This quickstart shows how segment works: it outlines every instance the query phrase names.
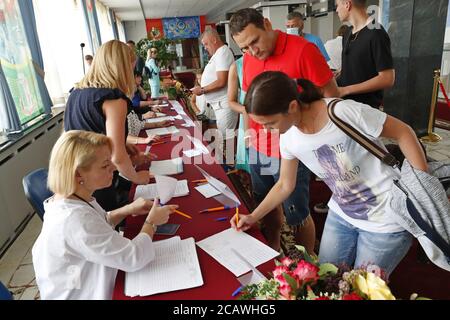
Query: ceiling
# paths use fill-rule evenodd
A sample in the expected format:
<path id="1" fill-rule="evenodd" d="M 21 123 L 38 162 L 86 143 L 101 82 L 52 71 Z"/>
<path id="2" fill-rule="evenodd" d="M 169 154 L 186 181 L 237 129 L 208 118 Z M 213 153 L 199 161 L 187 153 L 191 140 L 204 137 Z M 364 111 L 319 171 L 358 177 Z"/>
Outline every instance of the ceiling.
<path id="1" fill-rule="evenodd" d="M 256 0 L 140 0 L 99 0 L 106 6 L 114 10 L 117 16 L 124 21 L 138 21 L 144 19 L 140 3 L 142 3 L 143 9 L 145 13 L 145 18 L 149 19 L 166 17 L 189 16 L 193 16 L 206 15 L 208 23 L 217 22 L 225 19 L 225 14 L 228 12 L 251 6 L 260 1 Z"/>

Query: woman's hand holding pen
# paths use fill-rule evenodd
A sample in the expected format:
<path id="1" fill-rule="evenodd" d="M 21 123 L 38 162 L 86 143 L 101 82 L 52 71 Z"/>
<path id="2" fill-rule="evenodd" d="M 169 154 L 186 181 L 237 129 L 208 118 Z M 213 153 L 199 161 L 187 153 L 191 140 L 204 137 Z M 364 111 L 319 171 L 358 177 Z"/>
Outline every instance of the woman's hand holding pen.
<path id="1" fill-rule="evenodd" d="M 238 231 L 245 231 L 251 228 L 257 221 L 251 214 L 249 215 L 240 215 L 239 213 L 239 220 L 236 225 L 236 218 L 235 214 L 230 220 L 231 227 Z"/>

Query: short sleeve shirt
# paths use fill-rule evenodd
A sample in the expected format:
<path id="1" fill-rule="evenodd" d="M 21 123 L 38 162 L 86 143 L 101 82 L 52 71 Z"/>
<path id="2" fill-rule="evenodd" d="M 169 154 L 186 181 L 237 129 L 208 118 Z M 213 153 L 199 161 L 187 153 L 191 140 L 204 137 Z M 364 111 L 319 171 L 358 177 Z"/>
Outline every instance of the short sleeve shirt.
<path id="1" fill-rule="evenodd" d="M 204 87 L 216 81 L 217 79 L 217 72 L 225 71 L 229 71 L 231 65 L 234 61 L 234 56 L 230 49 L 225 45 L 221 46 L 211 58 L 208 63 L 204 70 L 201 80 L 201 86 Z M 227 85 L 225 87 L 219 90 L 209 93 L 205 94 L 206 100 L 209 104 L 210 103 L 216 102 L 227 98 Z"/>
<path id="2" fill-rule="evenodd" d="M 356 33 L 352 34 L 352 29 L 347 31 L 343 38 L 342 65 L 341 73 L 338 79 L 338 85 L 342 87 L 361 83 L 371 79 L 377 76 L 379 72 L 391 69 L 393 69 L 393 61 L 389 36 L 381 25 L 376 28 L 367 26 Z M 378 90 L 373 92 L 346 96 L 345 99 L 351 99 L 378 108 L 382 105 L 383 99 L 383 90 Z"/>
<path id="3" fill-rule="evenodd" d="M 247 93 L 253 79 L 260 74 L 266 71 L 279 71 L 283 72 L 293 79 L 303 78 L 309 80 L 319 87 L 323 87 L 333 78 L 333 74 L 323 56 L 317 47 L 313 43 L 309 42 L 302 37 L 287 34 L 277 30 L 277 41 L 275 49 L 271 56 L 264 60 L 259 60 L 247 53 L 244 55 L 243 72 L 243 90 Z M 264 132 L 263 127 L 250 119 L 249 120 L 249 128 L 253 130 L 257 134 L 251 135 L 250 143 L 253 148 L 262 153 L 272 157 L 279 157 L 279 135 Z"/>

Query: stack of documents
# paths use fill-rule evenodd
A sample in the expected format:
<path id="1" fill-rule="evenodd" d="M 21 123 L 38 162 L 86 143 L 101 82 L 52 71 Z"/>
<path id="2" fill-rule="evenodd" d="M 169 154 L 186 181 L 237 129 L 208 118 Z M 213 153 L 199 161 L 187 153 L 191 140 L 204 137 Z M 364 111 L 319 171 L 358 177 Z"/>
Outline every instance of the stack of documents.
<path id="1" fill-rule="evenodd" d="M 126 273 L 125 280 L 125 295 L 130 297 L 139 296 L 146 296 L 160 293 L 186 289 L 196 287 L 203 285 L 203 280 L 200 268 L 194 240 L 193 238 L 182 240 L 178 237 L 171 238 L 153 243 L 155 251 L 155 259 L 142 269 L 136 272 Z"/>
<path id="2" fill-rule="evenodd" d="M 146 130 L 147 136 L 154 135 L 166 135 L 179 133 L 179 131 L 175 126 L 172 126 L 168 127 L 151 129 Z"/>
<path id="3" fill-rule="evenodd" d="M 226 268 L 232 272 L 235 276 L 239 276 L 250 271 L 252 269 L 239 256 L 235 254 L 234 250 L 242 256 L 254 267 L 264 263 L 278 256 L 279 253 L 263 243 L 244 232 L 239 232 L 231 228 L 204 239 L 196 244 L 205 251 Z"/>
<path id="4" fill-rule="evenodd" d="M 150 199 L 152 200 L 157 197 L 161 198 L 161 196 L 163 196 L 158 194 L 157 183 L 152 183 L 154 184 L 142 185 L 138 185 L 135 192 L 134 200 L 135 200 L 140 197 L 144 198 L 145 199 Z M 173 197 L 178 197 L 185 196 L 189 194 L 189 189 L 187 180 L 181 180 L 176 182 L 176 186 L 175 191 L 173 195 Z"/>
<path id="5" fill-rule="evenodd" d="M 183 172 L 183 162 L 181 157 L 173 159 L 158 161 L 152 161 L 149 169 L 150 173 L 154 174 L 155 175 L 171 175 L 178 174 Z"/>
<path id="6" fill-rule="evenodd" d="M 208 149 L 203 143 L 203 142 L 196 138 L 188 135 L 186 137 L 190 140 L 191 140 L 194 145 L 194 149 L 188 150 L 183 152 L 184 155 L 190 158 L 197 156 L 201 154 L 208 154 L 210 153 Z"/>

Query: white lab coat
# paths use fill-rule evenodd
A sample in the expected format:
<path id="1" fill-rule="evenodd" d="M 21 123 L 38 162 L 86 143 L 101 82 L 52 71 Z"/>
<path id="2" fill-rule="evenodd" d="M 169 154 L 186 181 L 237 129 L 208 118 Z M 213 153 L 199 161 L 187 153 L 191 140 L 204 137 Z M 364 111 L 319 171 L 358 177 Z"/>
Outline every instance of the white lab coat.
<path id="1" fill-rule="evenodd" d="M 146 233 L 141 233 L 132 240 L 122 237 L 106 220 L 106 213 L 95 200 L 89 203 L 95 208 L 80 200 L 65 199 L 55 201 L 51 198 L 44 203 L 45 211 L 44 222 L 42 230 L 32 249 L 33 263 L 36 276 L 36 281 L 39 288 L 41 299 L 73 300 L 77 299 L 84 300 L 91 299 L 98 300 L 111 299 L 118 268 L 127 272 L 139 270 L 153 260 L 155 255 L 152 239 Z"/>

